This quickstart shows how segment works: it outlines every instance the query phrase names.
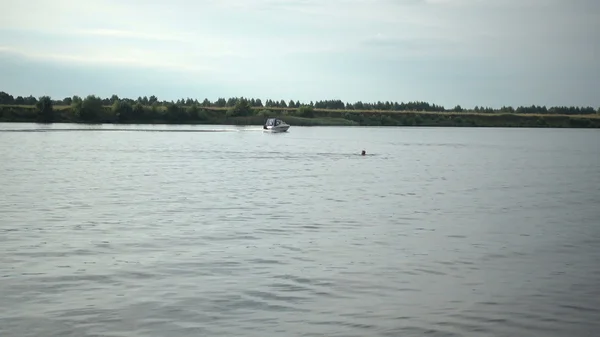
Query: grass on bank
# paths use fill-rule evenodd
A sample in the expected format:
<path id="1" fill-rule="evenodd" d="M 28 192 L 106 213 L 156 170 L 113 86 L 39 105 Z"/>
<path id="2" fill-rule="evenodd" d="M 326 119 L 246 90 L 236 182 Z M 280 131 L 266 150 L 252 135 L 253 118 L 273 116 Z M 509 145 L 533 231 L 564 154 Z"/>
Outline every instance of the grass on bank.
<path id="1" fill-rule="evenodd" d="M 564 117 L 587 118 L 600 118 L 600 114 L 541 114 L 529 113 L 525 114 L 521 113 L 495 112 L 491 113 L 485 112 L 479 112 L 471 110 L 464 110 L 463 112 L 447 111 L 440 112 L 432 111 L 398 110 L 372 110 L 374 109 L 365 110 L 327 109 L 315 108 L 313 112 L 321 114 L 340 113 L 369 114 L 367 115 L 398 114 L 420 114 L 439 115 L 462 116 L 470 115 L 479 116 L 483 115 L 488 116 L 502 116 L 511 115 L 537 117 L 551 116 Z M 269 110 L 275 113 L 280 113 L 283 115 L 289 115 L 294 113 L 298 109 L 294 108 L 268 107 L 269 108 L 261 107 L 259 108 L 252 108 L 257 112 L 264 110 Z M 30 109 L 34 110 L 37 108 L 33 105 L 4 105 L 0 104 L 0 109 L 5 108 Z M 221 112 L 225 113 L 231 107 L 203 107 L 198 107 L 203 110 L 210 111 Z M 73 105 L 53 105 L 54 110 L 61 111 L 72 109 Z M 159 105 L 155 107 L 159 111 L 166 111 L 167 107 L 163 105 Z M 152 105 L 145 105 L 144 109 L 153 109 Z M 112 105 L 104 105 L 103 108 L 110 109 Z"/>
<path id="2" fill-rule="evenodd" d="M 410 111 L 366 110 L 311 109 L 295 108 L 253 108 L 240 111 L 227 107 L 218 107 L 150 106 L 130 108 L 122 113 L 110 106 L 97 106 L 91 114 L 73 106 L 58 105 L 52 107 L 50 120 L 54 122 L 87 123 L 159 124 L 219 124 L 242 125 L 262 125 L 267 117 L 277 117 L 283 119 L 293 126 L 440 126 L 463 127 L 545 127 L 578 128 L 600 128 L 600 115 L 595 114 L 583 115 L 535 114 L 493 113 L 469 111 L 465 112 L 432 112 Z M 25 105 L 0 105 L 0 122 L 41 122 L 40 110 L 35 106 Z"/>

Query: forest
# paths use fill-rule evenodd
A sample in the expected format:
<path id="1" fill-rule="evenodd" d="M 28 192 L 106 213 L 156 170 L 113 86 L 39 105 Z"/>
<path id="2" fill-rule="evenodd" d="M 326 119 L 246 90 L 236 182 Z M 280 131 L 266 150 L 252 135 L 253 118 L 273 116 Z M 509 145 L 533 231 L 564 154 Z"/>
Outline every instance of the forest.
<path id="1" fill-rule="evenodd" d="M 45 123 L 64 122 L 87 123 L 145 123 L 196 124 L 262 124 L 265 117 L 276 117 L 285 118 L 295 125 L 328 125 L 437 126 L 493 126 L 518 127 L 600 127 L 600 108 L 573 106 L 505 106 L 498 108 L 476 106 L 470 109 L 464 108 L 459 105 L 451 108 L 422 101 L 394 102 L 389 101 L 367 102 L 359 101 L 352 103 L 334 99 L 308 102 L 265 99 L 240 97 L 220 98 L 214 101 L 205 98 L 201 101 L 194 98 L 182 98 L 175 101 L 160 100 L 154 95 L 135 98 L 121 98 L 116 95 L 104 98 L 94 95 L 89 95 L 83 98 L 77 95 L 60 99 L 54 99 L 48 96 L 34 97 L 14 96 L 5 92 L 0 92 L 0 122 L 30 122 Z"/>

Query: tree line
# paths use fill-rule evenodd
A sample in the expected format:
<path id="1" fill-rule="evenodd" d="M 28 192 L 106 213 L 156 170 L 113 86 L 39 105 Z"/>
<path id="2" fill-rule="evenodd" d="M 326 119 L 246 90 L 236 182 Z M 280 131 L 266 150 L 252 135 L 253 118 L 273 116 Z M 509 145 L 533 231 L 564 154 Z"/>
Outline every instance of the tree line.
<path id="1" fill-rule="evenodd" d="M 539 114 L 558 114 L 575 115 L 600 114 L 600 106 L 597 110 L 589 106 L 554 106 L 550 107 L 534 105 L 530 106 L 521 106 L 514 108 L 510 105 L 499 108 L 476 106 L 472 109 L 466 109 L 458 105 L 447 110 L 444 106 L 421 101 L 401 102 L 382 101 L 372 102 L 365 102 L 359 101 L 352 103 L 339 100 L 326 100 L 303 102 L 292 100 L 288 101 L 267 99 L 264 103 L 260 98 L 231 97 L 227 99 L 221 98 L 211 102 L 207 97 L 202 101 L 190 98 L 182 98 L 175 101 L 160 100 L 155 95 L 139 97 L 135 100 L 130 98 L 121 98 L 116 95 L 104 98 L 93 95 L 89 95 L 85 98 L 76 95 L 59 99 L 52 99 L 47 96 L 43 96 L 46 105 L 50 104 L 54 106 L 76 106 L 86 101 L 93 102 L 102 106 L 112 106 L 116 104 L 122 104 L 133 107 L 137 105 L 144 106 L 161 106 L 169 108 L 169 106 L 207 108 L 234 108 L 240 101 L 251 108 L 286 108 L 297 109 L 303 107 L 310 107 L 316 109 L 341 110 L 352 110 L 403 111 L 434 112 L 461 112 L 494 113 Z M 33 106 L 38 105 L 42 97 L 38 98 L 31 95 L 26 97 L 20 96 L 15 97 L 5 92 L 0 92 L 0 105 L 18 105 Z"/>

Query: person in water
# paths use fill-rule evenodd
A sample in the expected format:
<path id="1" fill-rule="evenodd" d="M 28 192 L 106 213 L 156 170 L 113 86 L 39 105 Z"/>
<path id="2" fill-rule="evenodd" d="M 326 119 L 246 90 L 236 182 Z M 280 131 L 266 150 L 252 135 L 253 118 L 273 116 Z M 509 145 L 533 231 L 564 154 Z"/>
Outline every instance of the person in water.
<path id="1" fill-rule="evenodd" d="M 366 151 L 364 150 L 362 150 L 361 155 L 364 156 L 366 155 Z"/>

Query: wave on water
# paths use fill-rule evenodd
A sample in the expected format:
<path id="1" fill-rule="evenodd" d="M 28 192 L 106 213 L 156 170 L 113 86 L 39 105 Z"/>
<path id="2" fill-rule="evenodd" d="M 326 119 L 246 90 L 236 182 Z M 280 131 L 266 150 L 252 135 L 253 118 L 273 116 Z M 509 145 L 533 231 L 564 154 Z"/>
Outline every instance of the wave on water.
<path id="1" fill-rule="evenodd" d="M 56 129 L 0 129 L 0 132 L 52 132 L 91 131 L 109 131 L 132 132 L 238 132 L 243 130 L 231 129 L 139 129 L 117 128 L 106 129 L 98 128 L 68 128 Z"/>

